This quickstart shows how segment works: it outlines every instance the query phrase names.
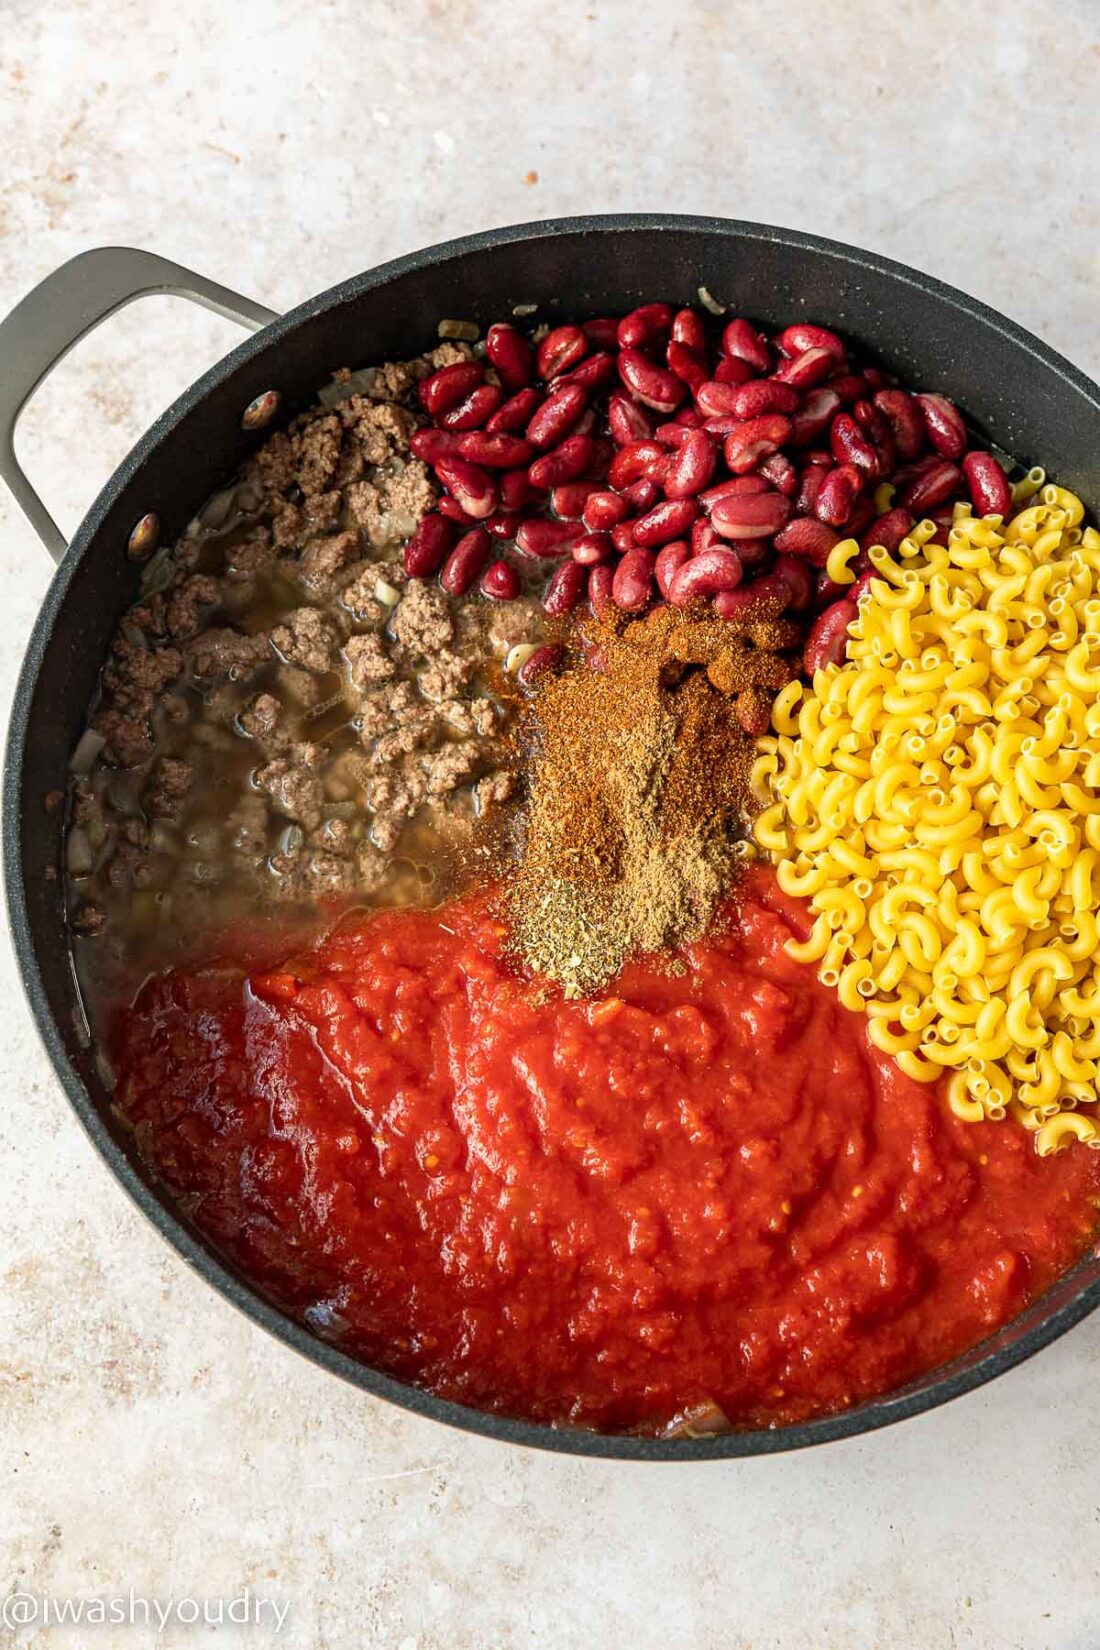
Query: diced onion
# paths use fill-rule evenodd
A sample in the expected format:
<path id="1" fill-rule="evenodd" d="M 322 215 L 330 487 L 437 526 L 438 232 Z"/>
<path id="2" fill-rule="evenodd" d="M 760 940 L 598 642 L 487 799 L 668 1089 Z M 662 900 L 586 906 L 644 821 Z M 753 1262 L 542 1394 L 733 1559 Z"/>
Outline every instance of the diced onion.
<path id="1" fill-rule="evenodd" d="M 318 399 L 323 406 L 332 407 L 357 394 L 371 395 L 377 376 L 377 367 L 372 366 L 354 372 L 346 379 L 323 386 L 318 393 Z"/>
<path id="2" fill-rule="evenodd" d="M 480 330 L 478 325 L 474 322 L 454 319 L 442 319 L 438 325 L 438 335 L 441 339 L 473 342 L 478 339 Z"/>
<path id="3" fill-rule="evenodd" d="M 86 832 L 81 826 L 75 825 L 70 829 L 66 842 L 66 869 L 71 877 L 78 878 L 89 875 L 93 867 L 93 855 L 91 845 Z"/>
<path id="4" fill-rule="evenodd" d="M 397 588 L 384 579 L 380 578 L 376 580 L 373 593 L 375 600 L 387 608 L 393 608 L 401 598 L 401 593 Z"/>
<path id="5" fill-rule="evenodd" d="M 87 776 L 105 747 L 107 742 L 105 737 L 93 728 L 87 728 L 81 736 L 70 758 L 68 771 L 76 777 L 82 778 Z"/>
<path id="6" fill-rule="evenodd" d="M 716 300 L 707 287 L 700 285 L 697 292 L 700 303 L 713 315 L 719 316 L 725 314 L 727 307 Z"/>

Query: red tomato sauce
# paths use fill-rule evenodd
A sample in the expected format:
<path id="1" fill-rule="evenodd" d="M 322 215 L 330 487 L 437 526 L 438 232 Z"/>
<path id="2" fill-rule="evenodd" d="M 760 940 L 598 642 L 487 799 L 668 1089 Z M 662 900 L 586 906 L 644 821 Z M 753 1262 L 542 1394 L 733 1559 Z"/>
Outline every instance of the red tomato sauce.
<path id="1" fill-rule="evenodd" d="M 1078 1148 L 1041 1161 L 1018 1125 L 958 1123 L 938 1090 L 913 1083 L 867 1044 L 864 1024 L 781 949 L 790 932 L 805 933 L 805 913 L 762 871 L 745 880 L 726 931 L 684 950 L 680 970 L 641 959 L 599 1001 L 572 1003 L 515 973 L 488 895 L 427 912 L 393 911 L 340 928 L 278 972 L 245 974 L 238 965 L 153 978 L 118 1021 L 114 1045 L 122 1107 L 148 1160 L 191 1217 L 251 1280 L 322 1335 L 380 1368 L 478 1408 L 602 1429 L 658 1429 L 686 1407 L 716 1402 L 735 1425 L 780 1423 L 840 1408 L 903 1383 L 991 1334 L 1078 1257 L 1096 1227 L 1097 1155 Z"/>

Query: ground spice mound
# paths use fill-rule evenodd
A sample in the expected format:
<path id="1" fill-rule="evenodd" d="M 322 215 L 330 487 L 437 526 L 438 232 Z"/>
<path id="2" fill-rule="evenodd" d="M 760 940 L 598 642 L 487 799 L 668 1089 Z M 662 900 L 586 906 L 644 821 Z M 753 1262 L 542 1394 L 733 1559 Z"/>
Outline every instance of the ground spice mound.
<path id="1" fill-rule="evenodd" d="M 515 950 L 525 965 L 559 983 L 568 998 L 587 995 L 608 981 L 632 954 L 666 951 L 705 933 L 746 849 L 743 834 L 749 811 L 748 780 L 754 752 L 752 732 L 763 731 L 775 692 L 796 674 L 796 663 L 781 650 L 799 645 L 798 627 L 780 620 L 741 626 L 720 619 L 692 617 L 666 605 L 620 632 L 605 625 L 580 635 L 581 663 L 543 688 L 531 711 L 528 728 L 533 766 L 525 845 L 507 900 Z"/>

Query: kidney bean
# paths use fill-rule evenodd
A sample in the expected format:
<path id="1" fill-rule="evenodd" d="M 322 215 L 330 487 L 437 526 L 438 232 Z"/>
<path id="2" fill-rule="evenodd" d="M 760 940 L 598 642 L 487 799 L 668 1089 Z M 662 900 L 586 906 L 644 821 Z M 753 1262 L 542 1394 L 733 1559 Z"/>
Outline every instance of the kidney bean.
<path id="1" fill-rule="evenodd" d="M 510 512 L 523 510 L 527 506 L 540 501 L 541 496 L 538 490 L 531 485 L 525 470 L 517 469 L 503 474 L 500 479 L 501 502 L 504 509 Z"/>
<path id="2" fill-rule="evenodd" d="M 790 386 L 773 380 L 756 380 L 741 386 L 735 393 L 732 409 L 741 419 L 753 419 L 769 414 L 791 414 L 798 408 L 801 398 L 799 392 Z"/>
<path id="3" fill-rule="evenodd" d="M 544 676 L 557 673 L 565 663 L 566 651 L 562 644 L 550 643 L 539 648 L 523 664 L 517 674 L 517 680 L 524 688 L 533 686 Z"/>
<path id="4" fill-rule="evenodd" d="M 684 405 L 673 416 L 672 423 L 690 428 L 701 428 L 704 421 L 702 415 L 692 405 Z"/>
<path id="5" fill-rule="evenodd" d="M 717 446 L 704 430 L 685 430 L 684 437 L 669 463 L 663 483 L 666 497 L 671 500 L 693 497 L 702 491 L 711 480 L 717 461 Z"/>
<path id="6" fill-rule="evenodd" d="M 918 394 L 914 398 L 922 417 L 930 444 L 941 457 L 954 462 L 963 456 L 967 446 L 967 433 L 961 414 L 952 402 L 942 395 L 934 394 Z"/>
<path id="7" fill-rule="evenodd" d="M 848 637 L 848 627 L 858 617 L 858 608 L 853 600 L 846 598 L 835 602 L 823 611 L 812 626 L 803 653 L 803 672 L 808 676 L 829 665 L 844 663 Z"/>
<path id="8" fill-rule="evenodd" d="M 846 412 L 836 414 L 830 429 L 830 446 L 838 465 L 853 465 L 873 479 L 879 474 L 879 461 L 876 451 L 852 416 Z"/>
<path id="9" fill-rule="evenodd" d="M 743 421 L 732 412 L 720 416 L 706 419 L 703 426 L 707 433 L 720 438 L 722 440 L 740 426 Z"/>
<path id="10" fill-rule="evenodd" d="M 721 591 L 714 597 L 713 606 L 719 616 L 728 620 L 749 623 L 756 619 L 778 617 L 791 603 L 791 587 L 781 575 L 773 573 L 759 578 L 732 590 Z"/>
<path id="11" fill-rule="evenodd" d="M 865 549 L 872 545 L 881 545 L 893 554 L 915 524 L 915 519 L 908 510 L 899 507 L 891 509 L 876 519 L 861 535 L 861 546 Z"/>
<path id="12" fill-rule="evenodd" d="M 791 501 L 778 492 L 769 492 L 749 495 L 728 495 L 716 501 L 711 511 L 711 520 L 717 532 L 724 538 L 733 539 L 768 537 L 780 530 L 790 516 Z"/>
<path id="13" fill-rule="evenodd" d="M 557 446 L 581 421 L 587 409 L 587 396 L 582 387 L 575 384 L 566 384 L 551 393 L 535 413 L 527 427 L 526 438 L 537 447 L 544 449 Z"/>
<path id="14" fill-rule="evenodd" d="M 716 532 L 706 516 L 700 516 L 692 525 L 690 536 L 690 543 L 692 554 L 698 554 L 709 549 L 726 547 L 725 542 Z"/>
<path id="15" fill-rule="evenodd" d="M 651 548 L 634 547 L 625 554 L 615 570 L 612 585 L 612 596 L 616 606 L 626 612 L 639 611 L 647 605 L 652 595 L 655 562 L 656 558 Z"/>
<path id="16" fill-rule="evenodd" d="M 689 529 L 700 513 L 700 506 L 695 498 L 670 499 L 657 505 L 633 523 L 635 545 L 647 548 L 656 548 L 679 537 Z"/>
<path id="17" fill-rule="evenodd" d="M 617 446 L 625 446 L 636 441 L 652 439 L 654 430 L 653 422 L 647 413 L 629 396 L 620 391 L 611 396 L 608 407 L 608 417 L 611 435 Z"/>
<path id="18" fill-rule="evenodd" d="M 691 432 L 691 428 L 675 419 L 658 426 L 654 433 L 654 439 L 671 450 L 678 450 L 687 435 Z"/>
<path id="19" fill-rule="evenodd" d="M 671 340 L 684 345 L 698 354 L 704 354 L 706 350 L 706 336 L 704 323 L 700 315 L 691 308 L 683 308 L 674 315 L 671 325 Z"/>
<path id="20" fill-rule="evenodd" d="M 435 419 L 462 401 L 470 392 L 484 381 L 486 370 L 484 364 L 478 361 L 461 361 L 443 367 L 421 381 L 419 388 L 419 398 L 426 411 Z"/>
<path id="21" fill-rule="evenodd" d="M 768 538 L 742 539 L 736 542 L 736 552 L 746 573 L 761 568 L 765 562 L 770 561 L 773 555 L 772 541 Z"/>
<path id="22" fill-rule="evenodd" d="M 616 357 L 607 352 L 600 352 L 590 356 L 568 372 L 557 376 L 554 381 L 555 388 L 564 383 L 572 383 L 580 386 L 590 393 L 604 387 L 613 380 L 616 374 Z"/>
<path id="23" fill-rule="evenodd" d="M 875 391 L 893 386 L 897 382 L 880 369 L 872 366 L 865 365 L 861 370 L 867 381 Z"/>
<path id="24" fill-rule="evenodd" d="M 770 349 L 765 339 L 747 320 L 736 318 L 726 324 L 722 338 L 722 352 L 726 357 L 743 361 L 749 365 L 755 373 L 764 374 L 771 370 L 772 362 Z"/>
<path id="25" fill-rule="evenodd" d="M 577 365 L 588 354 L 589 342 L 580 325 L 566 324 L 552 329 L 537 347 L 536 364 L 538 375 L 545 380 L 549 380 Z"/>
<path id="26" fill-rule="evenodd" d="M 481 577 L 479 588 L 482 594 L 491 600 L 510 601 L 519 596 L 521 589 L 521 581 L 517 570 L 506 562 L 499 560 L 490 564 Z"/>
<path id="27" fill-rule="evenodd" d="M 635 516 L 652 508 L 658 501 L 661 495 L 661 488 L 657 482 L 648 478 L 642 478 L 624 489 L 622 496 Z"/>
<path id="28" fill-rule="evenodd" d="M 696 556 L 681 566 L 671 579 L 667 598 L 672 606 L 686 607 L 694 600 L 715 595 L 720 591 L 729 591 L 741 584 L 743 576 L 742 565 L 736 553 L 727 549 L 718 549 Z"/>
<path id="29" fill-rule="evenodd" d="M 409 440 L 409 448 L 411 455 L 432 466 L 438 463 L 441 458 L 460 455 L 460 445 L 463 439 L 462 434 L 431 428 L 421 428 L 414 431 Z"/>
<path id="30" fill-rule="evenodd" d="M 544 611 L 553 616 L 561 616 L 573 610 L 587 591 L 588 569 L 572 558 L 563 562 L 553 574 L 546 588 L 543 598 Z"/>
<path id="31" fill-rule="evenodd" d="M 941 504 L 961 488 L 963 480 L 962 471 L 955 465 L 946 461 L 941 461 L 934 464 L 908 486 L 901 498 L 901 506 L 919 515 Z"/>
<path id="32" fill-rule="evenodd" d="M 494 513 L 498 505 L 499 495 L 497 483 L 488 470 L 464 457 L 446 457 L 440 459 L 435 466 L 436 475 L 468 515 L 480 520 Z M 476 433 L 459 438 L 464 442 L 481 439 L 508 440 L 512 438 L 487 438 Z"/>
<path id="33" fill-rule="evenodd" d="M 790 459 L 780 451 L 766 459 L 759 467 L 759 473 L 765 478 L 779 491 L 789 498 L 793 497 L 798 488 L 799 478 L 798 473 Z"/>
<path id="34" fill-rule="evenodd" d="M 548 453 L 537 459 L 529 466 L 528 477 L 532 485 L 543 490 L 576 480 L 585 473 L 592 460 L 594 444 L 590 435 L 574 434 Z"/>
<path id="35" fill-rule="evenodd" d="M 700 495 L 700 503 L 709 511 L 718 500 L 728 497 L 737 497 L 769 492 L 771 488 L 766 479 L 756 475 L 748 475 L 733 478 L 723 481 L 708 489 Z"/>
<path id="36" fill-rule="evenodd" d="M 727 436 L 724 446 L 725 463 L 735 475 L 748 473 L 756 468 L 761 461 L 776 453 L 789 437 L 791 429 L 791 420 L 780 413 L 749 418 L 740 424 Z"/>
<path id="37" fill-rule="evenodd" d="M 800 322 L 788 326 L 778 336 L 777 343 L 788 357 L 795 357 L 807 351 L 823 349 L 829 352 L 837 362 L 844 363 L 847 357 L 846 347 L 839 335 L 829 329 L 814 323 Z"/>
<path id="38" fill-rule="evenodd" d="M 531 387 L 522 389 L 501 404 L 488 420 L 485 427 L 487 433 L 515 434 L 525 429 L 544 399 L 540 391 Z"/>
<path id="39" fill-rule="evenodd" d="M 836 370 L 836 358 L 832 352 L 821 347 L 804 351 L 785 362 L 777 370 L 775 376 L 777 380 L 800 390 L 807 390 L 820 384 Z"/>
<path id="40" fill-rule="evenodd" d="M 825 434 L 834 416 L 842 405 L 840 398 L 830 386 L 820 386 L 810 391 L 805 397 L 800 407 L 792 416 L 792 429 L 789 444 L 796 447 L 807 447 Z"/>
<path id="41" fill-rule="evenodd" d="M 468 528 L 475 525 L 475 518 L 469 516 L 454 497 L 444 493 L 437 501 L 437 510 L 451 521 Z"/>
<path id="42" fill-rule="evenodd" d="M 605 485 L 608 468 L 616 452 L 615 444 L 607 436 L 594 436 L 593 441 L 593 459 L 583 479 L 596 482 Z"/>
<path id="43" fill-rule="evenodd" d="M 531 443 L 522 437 L 503 433 L 493 434 L 486 431 L 471 431 L 459 437 L 458 454 L 462 459 L 486 469 L 514 469 L 528 464 L 535 457 L 535 450 Z"/>
<path id="44" fill-rule="evenodd" d="M 853 583 L 844 592 L 848 599 L 858 604 L 861 597 L 869 590 L 872 579 L 879 576 L 873 567 L 862 572 Z"/>
<path id="45" fill-rule="evenodd" d="M 875 390 L 873 404 L 886 420 L 893 436 L 897 457 L 903 464 L 911 463 L 919 457 L 926 445 L 924 421 L 912 397 L 904 391 L 894 388 Z"/>
<path id="46" fill-rule="evenodd" d="M 513 540 L 522 518 L 517 512 L 500 512 L 486 519 L 484 523 L 487 532 L 496 539 L 508 541 Z"/>
<path id="47" fill-rule="evenodd" d="M 743 386 L 710 379 L 695 387 L 695 401 L 697 409 L 706 419 L 730 415 L 735 417 L 735 403 L 738 392 Z"/>
<path id="48" fill-rule="evenodd" d="M 595 566 L 611 560 L 613 555 L 613 548 L 610 536 L 607 532 L 589 532 L 574 541 L 570 548 L 572 559 L 583 566 Z"/>
<path id="49" fill-rule="evenodd" d="M 709 379 L 709 371 L 705 358 L 684 345 L 671 341 L 668 346 L 666 354 L 667 365 L 674 374 L 694 391 Z"/>
<path id="50" fill-rule="evenodd" d="M 582 518 L 586 527 L 593 531 L 609 530 L 626 519 L 630 509 L 627 503 L 618 493 L 607 490 L 600 490 L 589 495 L 585 502 L 582 512 Z"/>
<path id="51" fill-rule="evenodd" d="M 875 518 L 876 512 L 873 498 L 864 493 L 856 502 L 848 521 L 845 525 L 845 536 L 858 538 Z"/>
<path id="52" fill-rule="evenodd" d="M 602 564 L 592 568 L 589 577 L 588 592 L 590 609 L 597 620 L 604 623 L 616 611 L 612 590 L 615 570 L 608 564 Z"/>
<path id="53" fill-rule="evenodd" d="M 691 546 L 684 540 L 677 540 L 663 546 L 657 555 L 654 568 L 655 579 L 661 595 L 667 600 L 669 595 L 669 586 L 674 575 L 690 558 L 692 554 Z M 709 524 L 703 523 L 703 525 L 709 529 Z"/>
<path id="54" fill-rule="evenodd" d="M 595 317 L 580 323 L 583 331 L 590 344 L 600 351 L 618 351 L 618 319 L 613 317 Z"/>
<path id="55" fill-rule="evenodd" d="M 634 548 L 634 539 L 633 535 L 634 521 L 632 519 L 623 521 L 612 528 L 610 534 L 614 548 L 622 555 Z"/>
<path id="56" fill-rule="evenodd" d="M 555 559 L 567 553 L 574 542 L 583 535 L 583 527 L 578 523 L 558 521 L 537 517 L 524 520 L 516 532 L 516 546 L 526 554 L 541 558 Z"/>
<path id="57" fill-rule="evenodd" d="M 803 559 L 783 552 L 776 557 L 774 575 L 785 582 L 789 591 L 789 605 L 796 611 L 804 611 L 810 606 L 813 593 L 813 579 L 807 562 Z"/>
<path id="58" fill-rule="evenodd" d="M 829 381 L 830 386 L 844 404 L 848 405 L 858 400 L 868 398 L 871 394 L 871 387 L 866 379 L 860 373 L 841 373 Z"/>
<path id="59" fill-rule="evenodd" d="M 844 463 L 827 472 L 822 481 L 813 506 L 814 513 L 820 521 L 834 527 L 843 527 L 850 518 L 862 485 L 861 471 L 853 465 Z"/>
<path id="60" fill-rule="evenodd" d="M 476 526 L 461 537 L 448 557 L 440 576 L 440 584 L 448 594 L 457 597 L 467 593 L 484 570 L 492 552 L 492 541 L 483 526 Z"/>
<path id="61" fill-rule="evenodd" d="M 620 448 L 611 463 L 608 473 L 608 479 L 612 487 L 620 490 L 643 478 L 655 480 L 659 483 L 663 480 L 668 468 L 669 458 L 668 451 L 652 438 L 633 442 Z"/>
<path id="62" fill-rule="evenodd" d="M 621 349 L 638 350 L 659 342 L 669 331 L 673 320 L 673 312 L 669 304 L 661 302 L 651 302 L 634 309 L 619 322 L 617 340 Z"/>
<path id="63" fill-rule="evenodd" d="M 422 518 L 404 548 L 403 561 L 406 573 L 411 578 L 423 579 L 433 577 L 441 568 L 454 543 L 456 535 L 454 525 L 442 515 L 432 511 Z"/>
<path id="64" fill-rule="evenodd" d="M 655 364 L 638 349 L 622 349 L 618 359 L 619 374 L 626 387 L 644 404 L 661 413 L 670 414 L 679 406 L 686 392 L 686 385 L 673 373 Z"/>
<path id="65" fill-rule="evenodd" d="M 504 393 L 497 385 L 481 384 L 455 406 L 443 414 L 439 422 L 448 430 L 467 431 L 482 428 L 504 400 Z"/>
<path id="66" fill-rule="evenodd" d="M 1010 510 L 1012 499 L 1011 487 L 1002 466 L 987 452 L 973 451 L 964 456 L 962 466 L 974 508 L 981 515 L 998 515 L 1005 517 Z"/>
<path id="67" fill-rule="evenodd" d="M 530 343 L 516 328 L 506 323 L 494 323 L 488 330 L 486 337 L 486 356 L 497 372 L 503 387 L 510 392 L 521 390 L 530 384 L 534 374 L 534 355 Z"/>
<path id="68" fill-rule="evenodd" d="M 801 473 L 798 486 L 793 497 L 793 503 L 796 514 L 807 515 L 813 512 L 822 482 L 830 467 L 815 464 L 807 466 Z"/>
<path id="69" fill-rule="evenodd" d="M 801 516 L 789 522 L 775 537 L 775 547 L 777 551 L 803 557 L 814 566 L 823 567 L 831 551 L 840 540 L 839 534 L 832 528 L 811 516 Z"/>
<path id="70" fill-rule="evenodd" d="M 715 366 L 712 381 L 733 386 L 740 386 L 752 380 L 755 375 L 754 368 L 746 361 L 738 358 L 722 355 Z"/>
<path id="71" fill-rule="evenodd" d="M 829 578 L 826 570 L 820 569 L 817 574 L 814 584 L 813 596 L 811 604 L 813 610 L 818 613 L 836 601 L 842 599 L 855 599 L 853 593 L 855 584 L 842 585 Z"/>
<path id="72" fill-rule="evenodd" d="M 582 519 L 584 506 L 590 496 L 599 490 L 601 485 L 598 481 L 576 480 L 554 486 L 551 496 L 551 506 L 556 516 L 563 519 L 578 520 Z"/>

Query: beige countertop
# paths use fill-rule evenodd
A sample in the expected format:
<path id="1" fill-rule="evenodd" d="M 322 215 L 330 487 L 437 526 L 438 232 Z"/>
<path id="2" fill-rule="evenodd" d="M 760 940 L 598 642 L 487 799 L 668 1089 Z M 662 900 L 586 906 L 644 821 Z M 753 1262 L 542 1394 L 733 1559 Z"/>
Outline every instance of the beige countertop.
<path id="1" fill-rule="evenodd" d="M 0 1641 L 43 1646 L 275 1642 L 299 1650 L 573 1650 L 577 1646 L 707 1650 L 1089 1650 L 1100 1642 L 1100 1436 L 1096 1424 L 1100 1322 L 1086 1323 L 1032 1363 L 949 1408 L 880 1434 L 796 1456 L 708 1466 L 634 1467 L 523 1453 L 416 1420 L 340 1385 L 264 1336 L 192 1275 L 134 1211 L 85 1141 L 39 1048 L 5 940 L 0 1035 L 0 1592 L 228 1601 L 244 1590 L 289 1609 L 284 1628 L 20 1628 Z M 150 247 L 281 309 L 362 268 L 444 237 L 512 221 L 584 211 L 673 209 L 753 218 L 830 234 L 920 266 L 991 302 L 1095 374 L 1100 370 L 1097 104 L 1100 18 L 1087 0 L 1048 7 L 1002 4 L 701 4 L 435 0 L 230 4 L 217 0 L 4 0 L 0 19 L 0 311 L 73 252 L 114 241 Z M 20 433 L 28 468 L 69 530 L 143 426 L 235 338 L 233 327 L 172 299 L 137 305 L 77 350 L 37 400 Z M 0 690 L 5 706 L 50 566 L 7 495 L 0 497 L 0 574 L 9 621 L 0 635 Z"/>

